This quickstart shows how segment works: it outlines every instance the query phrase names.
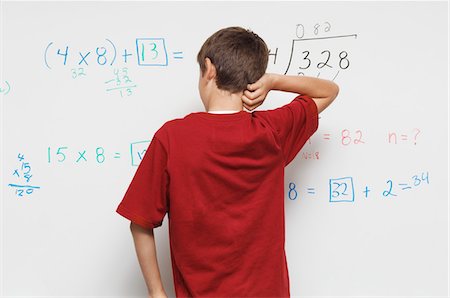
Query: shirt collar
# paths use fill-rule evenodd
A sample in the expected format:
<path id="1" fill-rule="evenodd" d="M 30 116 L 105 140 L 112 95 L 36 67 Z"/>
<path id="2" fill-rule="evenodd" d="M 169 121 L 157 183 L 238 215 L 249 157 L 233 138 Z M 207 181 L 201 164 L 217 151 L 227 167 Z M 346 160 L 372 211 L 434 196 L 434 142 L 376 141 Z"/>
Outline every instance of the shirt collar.
<path id="1" fill-rule="evenodd" d="M 239 112 L 238 110 L 211 110 L 213 111 L 208 111 L 208 113 L 223 114 L 227 114 Z"/>

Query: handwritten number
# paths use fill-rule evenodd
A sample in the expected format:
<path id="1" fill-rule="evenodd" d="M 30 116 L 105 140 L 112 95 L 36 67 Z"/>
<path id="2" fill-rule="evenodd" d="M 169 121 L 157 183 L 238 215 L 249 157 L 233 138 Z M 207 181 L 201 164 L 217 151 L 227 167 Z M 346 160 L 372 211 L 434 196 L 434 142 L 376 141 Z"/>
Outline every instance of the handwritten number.
<path id="1" fill-rule="evenodd" d="M 99 53 L 99 49 L 100 49 L 98 46 L 96 49 L 97 56 L 98 54 L 97 60 L 98 64 L 102 65 L 106 64 L 107 60 L 105 56 L 106 52 L 106 50 L 104 47 L 100 47 L 104 50 L 103 53 Z M 101 60 L 103 61 L 101 63 L 100 59 Z M 101 59 L 102 57 L 104 59 Z"/>
<path id="2" fill-rule="evenodd" d="M 348 53 L 346 51 L 342 51 L 339 55 L 340 61 L 339 60 L 339 65 L 341 69 L 346 69 L 348 68 L 350 63 L 348 59 L 347 60 Z"/>
<path id="3" fill-rule="evenodd" d="M 332 193 L 333 198 L 337 197 L 341 195 L 349 195 L 346 192 L 348 187 L 347 184 L 348 183 L 343 183 L 333 182 L 334 185 L 337 185 L 336 189 L 335 187 Z M 339 192 L 339 188 L 343 185 L 344 189 L 342 192 Z"/>
<path id="4" fill-rule="evenodd" d="M 308 65 L 305 67 L 301 67 L 301 66 L 298 68 L 302 69 L 306 69 L 311 65 L 311 61 L 308 57 L 310 53 L 309 51 L 303 51 L 302 54 L 305 54 L 306 52 L 305 58 L 304 56 L 303 60 L 307 60 L 308 61 Z"/>
<path id="5" fill-rule="evenodd" d="M 318 35 L 318 31 L 320 30 L 318 30 L 320 26 L 321 25 L 317 24 L 314 26 L 314 34 L 317 35 Z"/>
<path id="6" fill-rule="evenodd" d="M 296 34 L 297 38 L 301 39 L 302 38 L 303 38 L 305 30 L 303 25 L 301 24 L 297 24 L 296 29 Z"/>
<path id="7" fill-rule="evenodd" d="M 328 55 L 328 57 L 327 57 L 325 62 L 321 62 L 317 64 L 317 66 L 319 69 L 325 67 L 323 66 L 327 66 L 331 68 L 333 67 L 327 64 L 328 60 L 329 61 L 331 54 L 332 53 L 328 50 L 325 50 L 320 53 L 322 54 L 327 53 Z"/>
<path id="8" fill-rule="evenodd" d="M 356 134 L 360 136 L 358 137 L 354 140 L 354 142 L 355 144 L 364 143 L 366 142 L 362 141 L 362 132 L 361 130 L 357 130 L 356 133 Z"/>
<path id="9" fill-rule="evenodd" d="M 289 185 L 289 189 L 288 196 L 290 200 L 294 200 L 296 199 L 298 194 L 295 188 L 295 183 L 290 182 Z"/>

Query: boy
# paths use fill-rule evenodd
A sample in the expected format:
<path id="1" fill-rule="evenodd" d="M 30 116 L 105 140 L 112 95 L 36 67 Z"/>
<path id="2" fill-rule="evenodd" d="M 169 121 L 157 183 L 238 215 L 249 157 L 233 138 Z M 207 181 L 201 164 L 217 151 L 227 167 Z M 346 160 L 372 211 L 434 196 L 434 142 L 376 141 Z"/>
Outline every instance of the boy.
<path id="1" fill-rule="evenodd" d="M 237 27 L 230 27 L 218 31 L 205 41 L 197 56 L 200 66 L 199 91 L 206 112 L 197 112 L 166 122 L 155 134 L 117 211 L 129 220 L 137 255 L 150 297 L 167 297 L 161 281 L 152 229 L 160 226 L 166 213 L 168 213 L 171 258 L 176 297 L 289 297 L 289 278 L 284 246 L 285 241 L 284 202 L 284 169 L 293 159 L 318 126 L 318 116 L 337 96 L 339 89 L 332 81 L 302 76 L 287 76 L 265 73 L 268 61 L 268 50 L 264 41 L 252 31 Z M 299 94 L 292 102 L 274 110 L 245 112 L 243 106 L 251 111 L 262 104 L 269 90 L 280 90 Z"/>

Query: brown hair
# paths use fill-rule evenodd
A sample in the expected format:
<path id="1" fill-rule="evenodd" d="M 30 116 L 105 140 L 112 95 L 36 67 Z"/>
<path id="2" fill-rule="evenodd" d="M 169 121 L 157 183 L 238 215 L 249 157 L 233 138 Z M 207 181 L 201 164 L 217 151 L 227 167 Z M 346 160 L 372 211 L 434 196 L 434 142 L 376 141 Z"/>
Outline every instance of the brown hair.
<path id="1" fill-rule="evenodd" d="M 266 43 L 255 33 L 250 30 L 239 27 L 227 27 L 216 32 L 207 39 L 202 46 L 197 56 L 197 60 L 200 66 L 202 76 L 206 68 L 205 63 L 205 58 L 208 57 L 214 65 L 216 69 L 216 84 L 219 89 L 226 90 L 235 93 L 245 90 L 247 85 L 255 82 L 265 74 L 268 62 L 268 49 Z"/>

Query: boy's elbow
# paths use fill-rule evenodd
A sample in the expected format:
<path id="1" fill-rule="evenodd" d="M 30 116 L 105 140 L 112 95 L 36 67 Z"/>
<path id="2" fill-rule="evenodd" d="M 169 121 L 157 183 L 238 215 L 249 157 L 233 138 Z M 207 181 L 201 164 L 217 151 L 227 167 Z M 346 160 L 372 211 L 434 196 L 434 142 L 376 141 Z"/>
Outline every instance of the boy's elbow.
<path id="1" fill-rule="evenodd" d="M 336 83 L 332 82 L 331 83 L 329 91 L 329 95 L 327 97 L 315 98 L 311 98 L 315 101 L 317 108 L 317 110 L 319 114 L 329 106 L 335 99 L 338 96 L 339 92 L 339 87 Z"/>
<path id="2" fill-rule="evenodd" d="M 339 86 L 335 83 L 333 81 L 332 86 L 333 84 L 333 90 L 331 98 L 332 98 L 332 102 L 338 95 L 340 90 Z"/>
<path id="3" fill-rule="evenodd" d="M 340 90 L 338 85 L 337 84 L 333 82 L 332 84 L 333 88 L 332 86 L 332 91 L 329 97 L 328 98 L 328 102 L 326 106 L 330 105 L 336 98 L 338 95 Z"/>

